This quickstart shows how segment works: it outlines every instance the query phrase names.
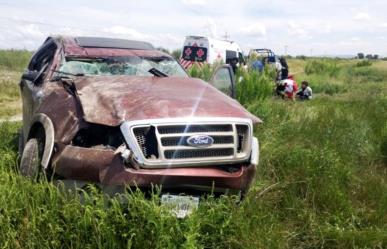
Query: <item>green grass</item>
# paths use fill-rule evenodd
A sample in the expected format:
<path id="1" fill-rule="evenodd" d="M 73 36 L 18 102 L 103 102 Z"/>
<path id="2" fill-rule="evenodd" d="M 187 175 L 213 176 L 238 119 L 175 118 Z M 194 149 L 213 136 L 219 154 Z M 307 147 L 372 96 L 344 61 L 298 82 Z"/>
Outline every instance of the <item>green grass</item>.
<path id="1" fill-rule="evenodd" d="M 14 71 L 22 72 L 26 68 L 29 61 L 32 55 L 32 52 L 24 50 L 0 50 L 0 69 Z"/>
<path id="2" fill-rule="evenodd" d="M 21 105 L 18 82 L 20 81 L 21 73 L 25 70 L 30 59 L 32 55 L 32 52 L 23 50 L 0 50 L 0 119 L 5 119 L 21 113 Z"/>
<path id="3" fill-rule="evenodd" d="M 19 72 L 4 70 L 0 70 L 0 119 L 10 117 L 15 115 L 21 112 L 21 108 L 19 88 L 18 83 L 20 80 L 20 74 Z"/>
<path id="4" fill-rule="evenodd" d="M 141 192 L 126 193 L 123 197 L 126 202 L 108 198 L 91 189 L 91 196 L 62 190 L 47 182 L 33 183 L 16 174 L 18 123 L 0 123 L 0 248 L 253 248 L 387 248 L 387 82 L 385 78 L 380 79 L 387 62 L 358 67 L 357 61 L 337 60 L 334 73 L 305 73 L 301 70 L 296 76 L 298 81 L 308 79 L 316 93 L 315 99 L 307 102 L 284 101 L 271 97 L 270 74 L 240 73 L 243 79 L 237 90 L 239 100 L 253 113 L 263 119 L 264 123 L 255 129 L 255 135 L 260 139 L 261 157 L 256 178 L 249 193 L 241 204 L 237 204 L 233 197 L 211 198 L 202 200 L 198 210 L 188 218 L 181 220 L 175 218 L 159 205 L 158 194 L 146 199 Z M 309 62 L 296 60 L 298 71 Z M 8 94 L 1 95 L 1 99 L 14 94 L 11 90 Z M 208 77 L 208 72 L 196 72 L 204 77 Z M 354 76 L 353 71 L 361 70 L 360 74 Z M 289 60 L 291 69 L 293 61 Z"/>

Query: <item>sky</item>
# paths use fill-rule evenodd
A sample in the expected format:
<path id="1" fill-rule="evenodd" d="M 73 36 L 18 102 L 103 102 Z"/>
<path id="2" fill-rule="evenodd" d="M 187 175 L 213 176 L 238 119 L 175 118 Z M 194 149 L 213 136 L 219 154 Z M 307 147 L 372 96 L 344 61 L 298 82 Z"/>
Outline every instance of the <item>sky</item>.
<path id="1" fill-rule="evenodd" d="M 157 47 L 164 47 L 170 50 L 181 48 L 186 35 L 202 35 L 222 39 L 226 37 L 238 43 L 247 52 L 252 48 L 271 48 L 278 54 L 303 55 L 355 55 L 359 52 L 387 56 L 387 0 L 381 0 L 277 0 L 168 0 L 162 1 L 136 0 L 68 0 L 64 1 L 22 0 L 0 0 L 0 49 L 23 49 L 34 50 L 50 35 L 58 34 L 76 36 L 98 36 L 124 38 L 148 41 Z"/>

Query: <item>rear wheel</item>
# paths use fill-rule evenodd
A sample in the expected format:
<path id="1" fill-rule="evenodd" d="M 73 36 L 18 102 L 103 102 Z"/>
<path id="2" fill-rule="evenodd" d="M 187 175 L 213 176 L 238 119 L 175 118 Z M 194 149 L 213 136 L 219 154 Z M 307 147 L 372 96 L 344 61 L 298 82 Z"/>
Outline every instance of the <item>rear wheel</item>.
<path id="1" fill-rule="evenodd" d="M 19 169 L 21 174 L 22 175 L 33 180 L 37 180 L 41 169 L 42 146 L 43 145 L 39 143 L 39 140 L 35 138 L 32 138 L 25 144 L 24 149 L 22 155 Z"/>

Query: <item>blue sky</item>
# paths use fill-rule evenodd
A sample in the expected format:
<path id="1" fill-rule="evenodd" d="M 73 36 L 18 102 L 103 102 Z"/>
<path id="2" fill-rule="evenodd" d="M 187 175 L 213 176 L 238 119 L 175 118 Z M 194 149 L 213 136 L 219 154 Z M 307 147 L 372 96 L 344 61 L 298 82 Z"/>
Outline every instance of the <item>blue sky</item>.
<path id="1" fill-rule="evenodd" d="M 127 0 L 95 1 L 78 0 L 58 1 L 0 0 L 0 48 L 17 48 L 36 49 L 49 34 L 103 36 L 145 40 L 151 42 L 156 46 L 161 46 L 170 49 L 181 48 L 185 35 L 205 35 L 221 39 L 226 33 L 244 49 L 268 47 L 280 54 L 284 53 L 286 46 L 288 54 L 321 55 L 351 55 L 359 52 L 379 54 L 387 57 L 387 14 L 387 1 L 375 0 L 364 1 L 352 0 L 317 0 L 313 1 L 299 0 L 237 0 L 193 0 L 139 1 Z"/>

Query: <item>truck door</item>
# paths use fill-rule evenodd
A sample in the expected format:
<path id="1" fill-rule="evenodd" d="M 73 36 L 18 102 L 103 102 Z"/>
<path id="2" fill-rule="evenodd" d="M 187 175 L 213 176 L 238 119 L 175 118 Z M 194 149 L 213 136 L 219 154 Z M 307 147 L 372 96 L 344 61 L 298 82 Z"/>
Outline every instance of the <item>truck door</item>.
<path id="1" fill-rule="evenodd" d="M 56 44 L 52 41 L 48 41 L 34 54 L 28 67 L 27 71 L 23 73 L 22 78 L 20 82 L 20 89 L 22 97 L 23 111 L 23 129 L 25 135 L 28 131 L 31 120 L 35 112 L 39 106 L 43 97 L 43 90 L 44 82 L 53 59 L 56 49 Z"/>
<path id="2" fill-rule="evenodd" d="M 236 95 L 235 78 L 232 67 L 229 65 L 223 65 L 217 69 L 213 75 L 211 80 L 210 83 L 212 85 L 216 88 L 229 96 L 233 98 L 235 98 Z"/>

